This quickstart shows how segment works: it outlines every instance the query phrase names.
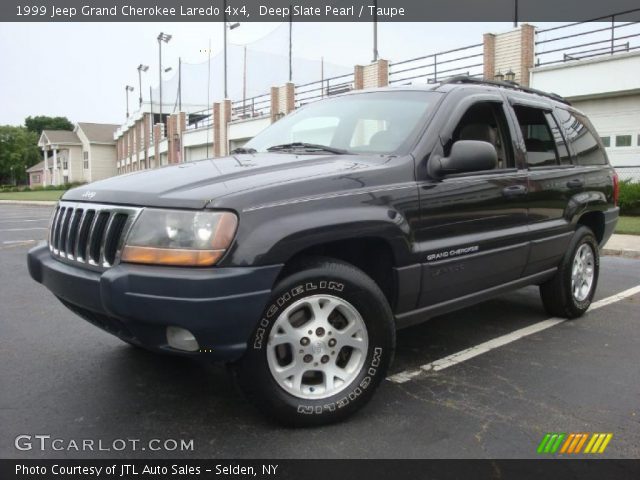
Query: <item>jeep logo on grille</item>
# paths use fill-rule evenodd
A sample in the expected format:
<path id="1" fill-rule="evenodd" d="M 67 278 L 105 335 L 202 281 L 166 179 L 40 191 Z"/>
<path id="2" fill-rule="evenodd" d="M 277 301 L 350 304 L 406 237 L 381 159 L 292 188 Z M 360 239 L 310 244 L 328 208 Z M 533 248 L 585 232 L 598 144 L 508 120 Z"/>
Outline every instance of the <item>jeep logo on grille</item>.
<path id="1" fill-rule="evenodd" d="M 82 198 L 91 199 L 95 197 L 96 193 L 95 191 L 87 191 L 82 194 Z"/>

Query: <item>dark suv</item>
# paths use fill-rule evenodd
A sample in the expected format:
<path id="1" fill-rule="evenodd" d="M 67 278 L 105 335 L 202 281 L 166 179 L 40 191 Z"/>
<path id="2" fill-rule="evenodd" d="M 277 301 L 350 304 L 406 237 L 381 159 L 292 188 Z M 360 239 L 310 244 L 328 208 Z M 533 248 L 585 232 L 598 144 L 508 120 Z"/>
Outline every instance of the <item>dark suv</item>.
<path id="1" fill-rule="evenodd" d="M 307 105 L 278 121 L 226 158 L 209 159 L 111 178 L 66 192 L 52 216 L 48 244 L 31 249 L 27 258 L 31 276 L 52 291 L 73 312 L 127 342 L 154 351 L 202 357 L 231 364 L 243 390 L 262 411 L 289 425 L 315 425 L 345 418 L 366 403 L 385 376 L 394 352 L 395 330 L 527 285 L 539 285 L 544 306 L 551 315 L 574 318 L 586 312 L 595 293 L 599 268 L 599 249 L 612 233 L 617 219 L 617 176 L 609 163 L 602 144 L 589 120 L 560 97 L 509 84 L 457 78 L 433 87 L 404 87 L 356 92 Z"/>

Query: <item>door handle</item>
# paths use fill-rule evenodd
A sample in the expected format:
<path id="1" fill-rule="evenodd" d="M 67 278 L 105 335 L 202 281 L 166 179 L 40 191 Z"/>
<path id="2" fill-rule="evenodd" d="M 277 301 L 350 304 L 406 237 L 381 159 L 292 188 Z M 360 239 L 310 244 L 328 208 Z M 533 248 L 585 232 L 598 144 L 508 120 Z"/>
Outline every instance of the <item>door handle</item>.
<path id="1" fill-rule="evenodd" d="M 566 184 L 568 188 L 576 189 L 574 188 L 580 188 L 584 186 L 584 181 L 581 179 L 577 178 L 569 180 Z"/>
<path id="2" fill-rule="evenodd" d="M 502 191 L 503 196 L 508 197 L 512 197 L 524 195 L 529 191 L 525 185 L 513 185 L 511 186 L 505 187 Z"/>

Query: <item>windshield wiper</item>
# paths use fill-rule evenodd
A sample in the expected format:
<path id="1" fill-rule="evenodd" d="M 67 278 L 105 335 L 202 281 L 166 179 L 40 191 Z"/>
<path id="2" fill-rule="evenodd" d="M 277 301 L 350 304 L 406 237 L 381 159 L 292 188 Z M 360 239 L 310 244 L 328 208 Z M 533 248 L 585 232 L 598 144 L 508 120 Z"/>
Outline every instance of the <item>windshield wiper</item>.
<path id="1" fill-rule="evenodd" d="M 257 150 L 253 148 L 237 147 L 239 148 L 236 148 L 229 153 L 233 154 L 252 154 L 257 153 Z"/>
<path id="2" fill-rule="evenodd" d="M 347 150 L 332 147 L 323 145 L 303 142 L 295 142 L 284 144 L 271 146 L 266 150 L 270 152 L 281 151 L 287 151 L 302 150 L 310 152 L 313 151 L 323 151 L 336 154 L 348 154 Z"/>

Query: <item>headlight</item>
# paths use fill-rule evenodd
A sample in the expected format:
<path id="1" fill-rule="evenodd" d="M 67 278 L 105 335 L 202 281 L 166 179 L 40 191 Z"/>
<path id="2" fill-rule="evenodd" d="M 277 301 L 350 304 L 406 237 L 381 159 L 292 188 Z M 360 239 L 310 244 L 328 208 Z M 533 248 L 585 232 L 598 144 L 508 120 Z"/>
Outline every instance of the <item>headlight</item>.
<path id="1" fill-rule="evenodd" d="M 237 226 L 237 216 L 229 212 L 198 211 L 200 212 L 154 209 L 145 209 L 136 221 L 129 234 L 122 252 L 121 261 L 133 263 L 185 266 L 211 266 L 221 258 L 233 240 Z"/>

